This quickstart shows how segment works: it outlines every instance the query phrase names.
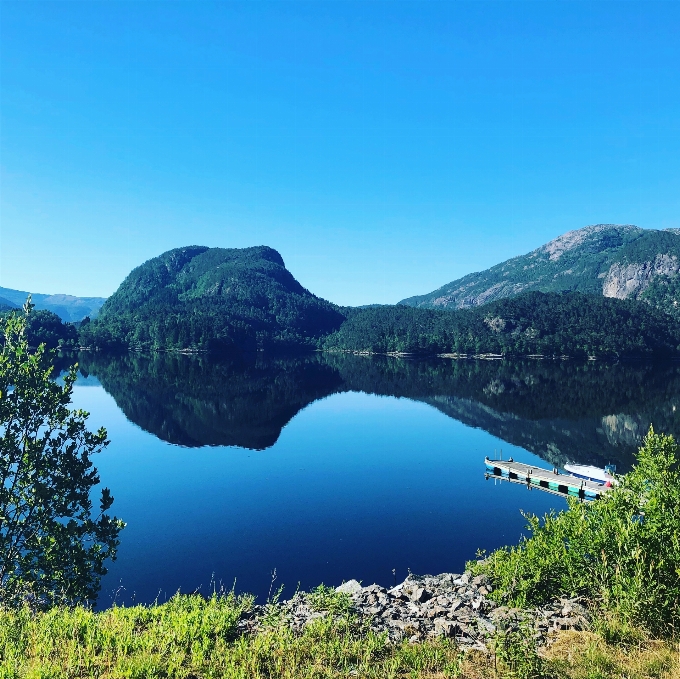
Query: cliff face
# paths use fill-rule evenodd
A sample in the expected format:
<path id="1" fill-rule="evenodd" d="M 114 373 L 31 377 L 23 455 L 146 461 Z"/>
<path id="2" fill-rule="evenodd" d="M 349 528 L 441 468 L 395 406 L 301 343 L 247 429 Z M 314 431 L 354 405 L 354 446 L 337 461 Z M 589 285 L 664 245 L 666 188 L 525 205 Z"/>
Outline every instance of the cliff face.
<path id="1" fill-rule="evenodd" d="M 503 262 L 485 271 L 471 274 L 448 284 L 431 293 L 402 300 L 401 304 L 418 307 L 459 309 L 478 306 L 502 298 L 511 297 L 530 290 L 549 292 L 572 290 L 618 298 L 644 298 L 645 291 L 660 277 L 673 280 L 680 270 L 680 234 L 674 229 L 663 231 L 647 230 L 631 225 L 596 225 L 569 232 L 527 254 Z M 663 292 L 668 297 L 668 286 Z"/>
<path id="2" fill-rule="evenodd" d="M 653 260 L 649 261 L 632 263 L 616 262 L 612 264 L 604 280 L 602 291 L 604 296 L 625 299 L 629 297 L 639 298 L 644 291 L 648 288 L 654 279 L 659 276 L 676 276 L 680 268 L 680 262 L 676 254 L 656 254 Z"/>

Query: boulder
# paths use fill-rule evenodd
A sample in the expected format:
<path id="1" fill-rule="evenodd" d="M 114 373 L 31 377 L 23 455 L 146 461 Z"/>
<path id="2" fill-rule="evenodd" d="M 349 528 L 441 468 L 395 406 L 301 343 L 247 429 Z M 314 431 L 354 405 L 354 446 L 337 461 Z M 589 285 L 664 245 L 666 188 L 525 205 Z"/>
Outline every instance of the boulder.
<path id="1" fill-rule="evenodd" d="M 352 595 L 359 594 L 362 590 L 362 586 L 357 580 L 353 579 L 344 583 L 336 588 L 335 592 L 342 593 Z"/>
<path id="2" fill-rule="evenodd" d="M 457 633 L 459 633 L 460 629 L 459 625 L 455 622 L 440 618 L 434 620 L 434 633 L 436 636 L 455 637 Z"/>
<path id="3" fill-rule="evenodd" d="M 418 603 L 422 603 L 426 602 L 432 598 L 432 595 L 429 591 L 422 587 L 417 587 L 412 591 L 411 598 L 412 601 Z"/>

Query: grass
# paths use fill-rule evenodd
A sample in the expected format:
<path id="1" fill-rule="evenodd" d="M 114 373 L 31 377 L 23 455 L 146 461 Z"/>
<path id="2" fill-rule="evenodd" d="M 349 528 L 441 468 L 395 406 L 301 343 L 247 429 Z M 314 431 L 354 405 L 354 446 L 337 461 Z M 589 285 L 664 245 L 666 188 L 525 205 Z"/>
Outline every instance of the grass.
<path id="1" fill-rule="evenodd" d="M 117 607 L 97 613 L 81 608 L 51 610 L 45 613 L 33 613 L 27 609 L 0 612 L 0 679 L 65 679 L 78 678 L 135 679 L 170 678 L 185 679 L 278 677 L 285 679 L 348 677 L 425 677 L 443 673 L 454 676 L 459 660 L 459 652 L 452 643 L 443 640 L 421 645 L 390 645 L 384 635 L 374 633 L 350 615 L 321 618 L 308 625 L 300 636 L 281 623 L 269 625 L 256 635 L 238 635 L 236 625 L 241 613 L 252 605 L 252 598 L 229 595 L 204 598 L 194 595 L 178 595 L 166 603 L 154 606 Z"/>
<path id="2" fill-rule="evenodd" d="M 0 679 L 261 679 L 384 679 L 442 679 L 446 678 L 479 679 L 556 677 L 567 679 L 680 679 L 680 651 L 672 642 L 641 641 L 633 645 L 609 644 L 600 633 L 562 632 L 551 647 L 541 653 L 540 664 L 507 664 L 513 653 L 498 654 L 474 651 L 463 654 L 452 641 L 436 639 L 420 643 L 389 644 L 384 634 L 377 634 L 349 613 L 317 619 L 298 635 L 283 624 L 271 624 L 256 634 L 238 635 L 237 623 L 243 611 L 250 609 L 252 598 L 226 594 L 205 599 L 196 595 L 177 595 L 166 603 L 152 606 L 117 607 L 97 613 L 83 608 L 59 608 L 38 614 L 27 609 L 0 611 Z M 328 591 L 323 590 L 323 605 L 340 603 Z"/>

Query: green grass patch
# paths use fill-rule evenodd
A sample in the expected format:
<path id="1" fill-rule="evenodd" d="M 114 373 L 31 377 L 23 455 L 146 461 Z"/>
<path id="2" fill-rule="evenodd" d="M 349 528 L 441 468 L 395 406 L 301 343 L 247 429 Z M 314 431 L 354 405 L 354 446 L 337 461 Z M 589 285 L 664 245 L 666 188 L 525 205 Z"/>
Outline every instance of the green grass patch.
<path id="1" fill-rule="evenodd" d="M 0 612 L 0 679 L 69 679 L 77 677 L 116 679 L 191 678 L 271 678 L 294 679 L 344 677 L 408 677 L 455 676 L 460 663 L 460 654 L 454 644 L 443 639 L 421 644 L 390 644 L 384 634 L 376 634 L 352 615 L 326 616 L 309 624 L 301 634 L 296 634 L 284 624 L 265 627 L 259 634 L 237 635 L 237 623 L 242 613 L 252 605 L 252 598 L 228 594 L 204 598 L 194 595 L 177 595 L 167 603 L 153 606 L 117 607 L 96 613 L 81 607 L 36 613 L 26 609 Z"/>

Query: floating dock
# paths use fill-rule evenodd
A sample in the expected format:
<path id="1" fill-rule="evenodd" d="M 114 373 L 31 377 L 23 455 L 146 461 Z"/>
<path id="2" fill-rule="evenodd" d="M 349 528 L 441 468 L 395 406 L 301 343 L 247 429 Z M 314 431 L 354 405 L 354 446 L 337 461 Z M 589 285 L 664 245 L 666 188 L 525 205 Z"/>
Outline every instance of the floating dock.
<path id="1" fill-rule="evenodd" d="M 569 475 L 559 474 L 557 470 L 552 471 L 518 462 L 499 460 L 491 460 L 487 457 L 485 461 L 487 478 L 498 478 L 525 485 L 530 488 L 534 487 L 545 491 L 564 496 L 569 496 L 589 500 L 595 500 L 601 498 L 609 489 L 603 485 Z"/>

